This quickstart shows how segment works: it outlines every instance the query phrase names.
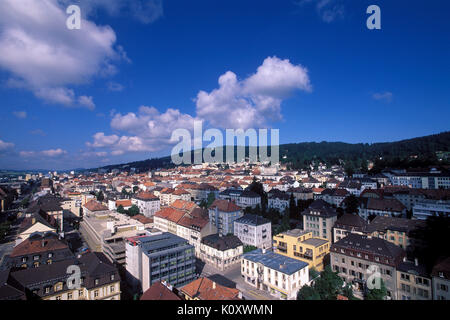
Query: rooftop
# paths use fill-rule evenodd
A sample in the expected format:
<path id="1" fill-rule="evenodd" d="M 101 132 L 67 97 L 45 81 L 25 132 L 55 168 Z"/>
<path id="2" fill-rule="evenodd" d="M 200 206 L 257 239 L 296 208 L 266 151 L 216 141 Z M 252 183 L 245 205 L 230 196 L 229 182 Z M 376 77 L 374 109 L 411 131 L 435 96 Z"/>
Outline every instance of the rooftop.
<path id="1" fill-rule="evenodd" d="M 269 268 L 288 275 L 292 274 L 308 266 L 308 264 L 304 262 L 275 253 L 271 251 L 265 251 L 265 254 L 262 249 L 257 249 L 243 255 L 243 258 L 256 263 L 260 263 Z"/>

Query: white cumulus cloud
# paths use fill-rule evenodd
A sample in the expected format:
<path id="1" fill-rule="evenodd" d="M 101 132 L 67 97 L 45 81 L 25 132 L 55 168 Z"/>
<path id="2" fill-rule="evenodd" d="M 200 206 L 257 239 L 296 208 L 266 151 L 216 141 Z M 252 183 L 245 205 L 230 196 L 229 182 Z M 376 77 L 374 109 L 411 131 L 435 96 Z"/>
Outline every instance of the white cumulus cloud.
<path id="1" fill-rule="evenodd" d="M 116 69 L 113 64 L 122 59 L 123 51 L 114 47 L 116 40 L 115 32 L 108 26 L 100 26 L 83 18 L 80 30 L 70 30 L 65 26 L 68 16 L 65 12 L 66 7 L 57 0 L 1 0 L 0 5 L 0 68 L 10 73 L 9 85 L 29 89 L 38 97 L 48 102 L 74 107 L 87 107 L 91 110 L 94 105 L 81 96 L 77 98 L 72 86 L 88 83 L 95 75 L 115 73 Z"/>
<path id="2" fill-rule="evenodd" d="M 196 99 L 196 109 L 198 117 L 208 121 L 214 126 L 221 128 L 255 128 L 267 125 L 268 122 L 282 120 L 281 107 L 281 102 L 296 90 L 311 91 L 311 86 L 307 68 L 300 65 L 293 65 L 288 59 L 282 60 L 276 57 L 267 57 L 256 73 L 241 81 L 237 77 L 235 73 L 229 71 L 219 77 L 219 87 L 210 92 L 200 91 Z"/>

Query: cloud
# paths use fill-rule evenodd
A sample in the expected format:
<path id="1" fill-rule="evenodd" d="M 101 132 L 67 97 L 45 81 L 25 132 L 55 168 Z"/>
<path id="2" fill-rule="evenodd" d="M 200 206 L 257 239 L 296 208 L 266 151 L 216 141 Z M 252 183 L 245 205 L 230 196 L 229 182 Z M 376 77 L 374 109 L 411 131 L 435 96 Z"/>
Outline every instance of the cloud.
<path id="1" fill-rule="evenodd" d="M 0 140 L 0 151 L 6 151 L 11 149 L 14 148 L 14 144 L 13 143 L 9 143 L 2 140 Z"/>
<path id="2" fill-rule="evenodd" d="M 236 74 L 229 71 L 219 77 L 219 87 L 210 92 L 200 91 L 195 99 L 196 107 L 196 115 L 192 116 L 181 112 L 177 109 L 170 108 L 163 112 L 158 111 L 155 107 L 141 106 L 137 112 L 118 113 L 113 109 L 110 113 L 111 118 L 110 127 L 116 133 L 108 136 L 103 132 L 97 132 L 93 137 L 93 142 L 86 142 L 87 148 L 107 148 L 113 156 L 122 155 L 129 152 L 153 152 L 163 150 L 178 142 L 171 139 L 172 132 L 177 129 L 186 129 L 192 133 L 194 120 L 203 120 L 205 127 L 228 128 L 257 128 L 266 127 L 270 122 L 282 120 L 281 107 L 282 102 L 298 91 L 310 92 L 312 88 L 307 69 L 300 65 L 294 65 L 288 59 L 283 60 L 276 57 L 267 57 L 255 73 L 242 80 L 238 80 Z"/>
<path id="3" fill-rule="evenodd" d="M 98 132 L 93 136 L 94 140 L 94 142 L 93 143 L 87 142 L 86 145 L 90 147 L 100 148 L 105 147 L 111 146 L 118 142 L 120 138 L 116 135 L 107 136 L 102 132 Z"/>
<path id="4" fill-rule="evenodd" d="M 339 19 L 343 19 L 345 14 L 345 8 L 343 4 L 338 0 L 301 0 L 293 3 L 299 7 L 303 7 L 309 5 L 313 3 L 316 11 L 321 20 L 327 23 L 333 22 Z"/>
<path id="5" fill-rule="evenodd" d="M 78 103 L 82 106 L 88 108 L 89 110 L 93 110 L 95 109 L 95 105 L 93 101 L 93 97 L 84 96 L 80 96 L 78 99 Z"/>
<path id="6" fill-rule="evenodd" d="M 48 157 L 55 157 L 67 154 L 67 151 L 63 150 L 59 148 L 57 149 L 53 149 L 41 151 L 41 154 Z"/>
<path id="7" fill-rule="evenodd" d="M 22 157 L 31 157 L 35 155 L 37 153 L 33 151 L 20 151 L 19 154 Z"/>
<path id="8" fill-rule="evenodd" d="M 124 86 L 119 83 L 113 82 L 109 82 L 107 85 L 107 87 L 109 91 L 118 92 L 123 91 L 124 87 Z"/>
<path id="9" fill-rule="evenodd" d="M 294 92 L 300 90 L 308 92 L 312 90 L 307 69 L 300 65 L 293 65 L 288 59 L 282 60 L 276 57 L 267 57 L 256 73 L 241 81 L 237 79 L 236 73 L 229 71 L 219 77 L 219 87 L 210 92 L 200 91 L 195 99 L 196 105 L 197 117 L 207 121 L 215 127 L 224 128 L 241 128 L 245 129 L 266 126 L 268 122 L 282 120 L 281 103 Z"/>
<path id="10" fill-rule="evenodd" d="M 47 135 L 44 131 L 40 129 L 38 129 L 34 130 L 30 131 L 30 132 L 32 135 L 45 136 Z"/>
<path id="11" fill-rule="evenodd" d="M 20 119 L 24 119 L 27 118 L 27 112 L 23 111 L 15 111 L 14 110 L 13 115 L 16 117 Z"/>
<path id="12" fill-rule="evenodd" d="M 393 97 L 393 93 L 388 91 L 380 93 L 375 93 L 372 95 L 373 99 L 380 101 L 384 101 L 388 103 L 390 103 L 391 102 Z"/>
<path id="13" fill-rule="evenodd" d="M 52 149 L 40 151 L 20 151 L 19 154 L 21 157 L 25 157 L 25 158 L 42 156 L 46 157 L 53 158 L 68 154 L 68 152 L 67 151 L 60 148 L 56 149 Z"/>
<path id="14" fill-rule="evenodd" d="M 155 107 L 141 106 L 137 113 L 131 112 L 126 114 L 116 113 L 112 110 L 112 119 L 110 124 L 112 129 L 122 133 L 120 136 L 115 134 L 107 136 L 104 132 L 97 132 L 93 137 L 93 142 L 87 142 L 86 145 L 91 148 L 109 148 L 111 151 L 111 155 L 121 155 L 127 152 L 151 152 L 164 149 L 175 143 L 171 138 L 172 133 L 175 129 L 182 128 L 186 128 L 193 131 L 194 118 L 190 115 L 181 113 L 179 110 L 170 108 L 161 114 Z"/>
<path id="15" fill-rule="evenodd" d="M 68 107 L 85 107 L 92 108 L 92 104 L 79 104 L 79 99 L 87 102 L 83 96 L 77 98 L 72 86 L 86 84 L 95 76 L 114 74 L 118 70 L 113 64 L 123 60 L 124 53 L 122 49 L 115 48 L 116 36 L 114 31 L 108 26 L 98 26 L 94 23 L 85 19 L 81 22 L 81 30 L 70 30 L 66 28 L 67 15 L 61 1 L 55 0 L 43 0 L 39 1 L 29 0 L 1 0 L 0 5 L 0 67 L 10 73 L 10 78 L 6 83 L 12 87 L 29 89 L 38 97 L 49 103 L 59 104 Z"/>

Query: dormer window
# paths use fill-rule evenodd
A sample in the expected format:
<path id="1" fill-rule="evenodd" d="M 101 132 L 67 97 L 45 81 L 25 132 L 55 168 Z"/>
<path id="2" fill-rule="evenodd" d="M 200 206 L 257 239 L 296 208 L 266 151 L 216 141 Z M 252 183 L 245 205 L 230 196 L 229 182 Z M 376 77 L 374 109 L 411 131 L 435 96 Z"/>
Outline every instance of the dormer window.
<path id="1" fill-rule="evenodd" d="M 33 260 L 36 260 L 34 261 L 39 260 L 40 256 L 39 255 L 35 255 L 34 257 L 33 255 Z"/>
<path id="2" fill-rule="evenodd" d="M 99 278 L 95 279 L 95 285 L 98 285 L 99 283 L 99 279 L 97 279 Z"/>
<path id="3" fill-rule="evenodd" d="M 48 253 L 48 258 L 52 258 L 53 257 L 53 253 Z"/>
<path id="4" fill-rule="evenodd" d="M 23 257 L 22 260 L 22 262 L 26 262 L 27 261 L 27 257 Z"/>
<path id="5" fill-rule="evenodd" d="M 113 281 L 115 277 L 113 273 L 110 278 L 111 280 L 112 281 Z"/>

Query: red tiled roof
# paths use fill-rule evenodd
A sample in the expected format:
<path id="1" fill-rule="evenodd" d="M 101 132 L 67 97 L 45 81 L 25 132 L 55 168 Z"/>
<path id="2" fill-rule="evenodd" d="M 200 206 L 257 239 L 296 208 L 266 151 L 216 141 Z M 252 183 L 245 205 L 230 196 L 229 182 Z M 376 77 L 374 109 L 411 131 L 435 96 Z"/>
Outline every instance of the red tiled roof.
<path id="1" fill-rule="evenodd" d="M 207 278 L 200 278 L 182 287 L 180 290 L 187 295 L 192 298 L 197 298 L 201 300 L 241 300 L 239 297 L 239 290 L 226 287 L 218 284 Z"/>
<path id="2" fill-rule="evenodd" d="M 132 205 L 132 204 L 131 200 L 127 199 L 123 200 L 116 200 L 116 207 L 119 207 L 121 205 L 124 207 L 128 207 Z"/>
<path id="3" fill-rule="evenodd" d="M 160 282 L 156 282 L 147 290 L 144 293 L 141 297 L 140 300 L 183 300 Z"/>
<path id="4" fill-rule="evenodd" d="M 233 201 L 218 199 L 217 199 L 212 203 L 213 204 L 209 207 L 213 209 L 216 208 L 220 211 L 225 212 L 235 212 L 240 210 L 242 209 L 233 202 Z"/>
<path id="5" fill-rule="evenodd" d="M 95 200 L 91 199 L 93 200 L 88 201 L 84 206 L 86 208 L 91 211 L 104 211 L 108 210 L 108 208 L 99 202 Z"/>
<path id="6" fill-rule="evenodd" d="M 183 210 L 190 212 L 194 209 L 199 207 L 193 202 L 177 199 L 171 205 L 171 207 L 176 209 Z"/>
<path id="7" fill-rule="evenodd" d="M 58 239 L 56 235 L 54 236 L 45 236 L 44 238 L 40 237 L 30 237 L 22 242 L 14 248 L 10 256 L 14 257 L 26 255 L 35 254 L 42 252 L 58 250 L 63 249 L 68 249 L 68 245 L 63 241 Z"/>
<path id="8" fill-rule="evenodd" d="M 138 199 L 145 200 L 158 200 L 160 199 L 153 194 L 154 193 L 148 192 L 140 192 L 137 196 Z"/>
<path id="9" fill-rule="evenodd" d="M 141 214 L 137 214 L 139 215 L 132 216 L 131 219 L 134 219 L 144 224 L 148 224 L 153 223 L 153 218 L 150 218 L 143 215 Z"/>

